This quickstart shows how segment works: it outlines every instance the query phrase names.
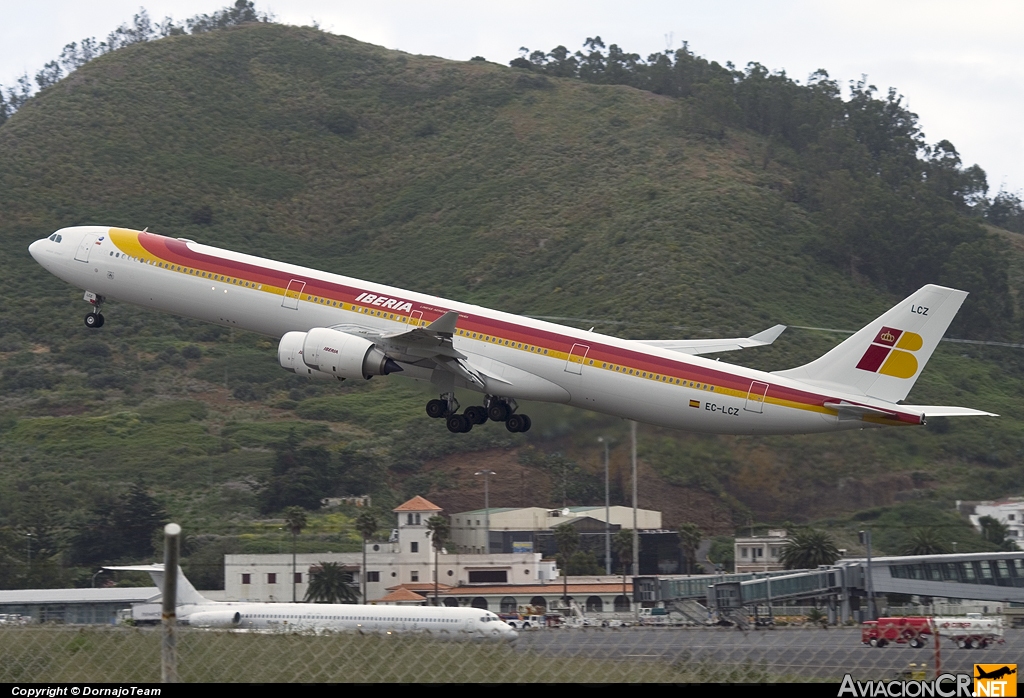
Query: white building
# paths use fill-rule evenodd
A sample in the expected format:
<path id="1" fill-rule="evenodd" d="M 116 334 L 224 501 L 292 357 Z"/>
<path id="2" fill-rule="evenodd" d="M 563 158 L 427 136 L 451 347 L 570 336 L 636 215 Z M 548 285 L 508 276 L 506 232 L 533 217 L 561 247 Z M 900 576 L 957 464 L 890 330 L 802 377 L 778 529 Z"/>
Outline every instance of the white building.
<path id="1" fill-rule="evenodd" d="M 974 507 L 974 514 L 969 515 L 970 521 L 979 531 L 981 530 L 980 519 L 985 516 L 998 520 L 1008 528 L 1007 539 L 1013 541 L 1019 549 L 1024 549 L 1024 497 L 1011 497 L 1003 500 L 978 502 Z"/>
<path id="2" fill-rule="evenodd" d="M 781 561 L 782 549 L 789 540 L 785 529 L 770 529 L 765 536 L 738 537 L 735 539 L 734 564 L 736 573 L 745 573 L 783 570 L 784 566 Z"/>
<path id="3" fill-rule="evenodd" d="M 491 533 L 489 549 L 494 552 L 509 550 L 532 551 L 534 538 L 529 533 L 548 531 L 559 525 L 591 519 L 592 523 L 605 524 L 605 506 L 578 506 L 558 509 L 551 509 L 539 507 L 482 509 L 452 514 L 451 519 L 451 541 L 454 548 L 466 552 L 483 553 L 488 551 L 488 529 Z M 633 529 L 633 508 L 617 505 L 609 508 L 608 521 L 613 532 L 622 528 Z M 638 509 L 636 527 L 640 530 L 660 530 L 662 526 L 662 514 L 658 511 Z M 583 529 L 589 532 L 599 532 L 604 526 L 590 526 Z M 517 540 L 516 532 L 525 534 Z"/>
<path id="4" fill-rule="evenodd" d="M 397 524 L 389 542 L 371 542 L 367 544 L 366 559 L 367 601 L 384 598 L 390 589 L 402 584 L 433 584 L 434 557 L 426 521 L 442 510 L 419 495 L 394 509 Z M 296 556 L 294 570 L 291 554 L 234 554 L 225 556 L 225 597 L 237 600 L 291 602 L 293 597 L 300 602 L 304 597 L 308 586 L 310 570 L 323 562 L 339 563 L 351 571 L 360 588 L 362 584 L 362 552 L 345 553 L 304 553 Z M 439 584 L 458 586 L 509 584 L 535 584 L 556 579 L 558 572 L 553 561 L 541 561 L 541 554 L 531 552 L 488 555 L 450 553 L 446 550 L 438 555 Z"/>

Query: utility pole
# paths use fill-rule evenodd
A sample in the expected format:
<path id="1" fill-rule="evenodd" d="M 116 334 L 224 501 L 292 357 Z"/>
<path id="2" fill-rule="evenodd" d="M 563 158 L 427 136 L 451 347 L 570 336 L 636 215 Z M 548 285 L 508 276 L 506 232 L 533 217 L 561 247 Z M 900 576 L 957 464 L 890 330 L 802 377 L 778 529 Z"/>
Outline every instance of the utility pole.
<path id="1" fill-rule="evenodd" d="M 598 441 L 604 445 L 604 464 L 605 486 L 605 565 L 606 575 L 611 575 L 611 540 L 610 517 L 610 499 L 609 476 L 609 441 L 603 436 L 598 438 Z"/>
<path id="2" fill-rule="evenodd" d="M 872 557 L 871 534 L 871 530 L 864 530 L 859 532 L 860 543 L 866 545 L 867 555 L 867 561 L 866 574 L 865 578 L 868 598 L 868 620 L 876 620 L 873 588 L 872 569 Z"/>
<path id="3" fill-rule="evenodd" d="M 633 526 L 633 576 L 639 575 L 639 543 L 638 520 L 638 487 L 637 464 L 637 425 L 635 421 L 630 421 L 631 437 L 632 488 Z"/>
<path id="4" fill-rule="evenodd" d="M 485 482 L 485 548 L 484 552 L 490 554 L 490 540 L 489 535 L 490 531 L 489 514 L 489 476 L 497 474 L 493 471 L 489 470 L 482 470 L 473 474 L 477 476 L 483 475 Z"/>

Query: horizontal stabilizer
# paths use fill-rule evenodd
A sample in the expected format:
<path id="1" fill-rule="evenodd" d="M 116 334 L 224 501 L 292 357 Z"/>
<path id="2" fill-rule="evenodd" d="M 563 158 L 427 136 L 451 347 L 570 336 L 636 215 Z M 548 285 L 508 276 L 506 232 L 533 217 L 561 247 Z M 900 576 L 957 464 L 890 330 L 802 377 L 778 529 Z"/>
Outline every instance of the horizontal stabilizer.
<path id="1" fill-rule="evenodd" d="M 746 338 L 705 339 L 685 340 L 640 340 L 639 343 L 649 346 L 695 355 L 732 351 L 755 347 L 770 345 L 778 338 L 787 327 L 786 325 L 776 325 L 771 328 Z"/>
<path id="2" fill-rule="evenodd" d="M 899 409 L 908 410 L 921 413 L 925 418 L 936 417 L 986 416 L 994 417 L 998 417 L 998 414 L 983 411 L 969 408 L 954 406 L 932 406 L 910 405 L 901 405 Z"/>
<path id="3" fill-rule="evenodd" d="M 179 566 L 177 580 L 177 594 L 176 605 L 198 605 L 214 603 L 199 593 L 187 579 Z M 106 566 L 102 569 L 114 571 L 135 571 L 148 573 L 157 587 L 162 593 L 164 586 L 164 568 L 162 564 L 153 564 L 149 565 L 115 566 Z"/>
<path id="4" fill-rule="evenodd" d="M 893 412 L 863 405 L 859 405 L 843 401 L 837 402 L 824 402 L 823 406 L 830 409 L 836 410 L 841 421 L 852 420 L 859 420 L 866 416 L 873 416 L 891 418 L 895 415 Z"/>

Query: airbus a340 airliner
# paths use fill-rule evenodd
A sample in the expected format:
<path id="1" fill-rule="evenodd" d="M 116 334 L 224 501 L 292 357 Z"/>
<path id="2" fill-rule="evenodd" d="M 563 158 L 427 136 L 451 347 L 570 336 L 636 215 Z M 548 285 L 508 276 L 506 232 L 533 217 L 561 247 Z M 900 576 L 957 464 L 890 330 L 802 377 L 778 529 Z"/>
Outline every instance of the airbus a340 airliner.
<path id="1" fill-rule="evenodd" d="M 368 634 L 421 634 L 450 639 L 484 639 L 500 641 L 514 641 L 518 636 L 518 632 L 493 612 L 470 607 L 425 606 L 397 606 L 361 604 L 281 603 L 259 602 L 223 602 L 211 600 L 199 594 L 178 567 L 176 615 L 193 627 L 275 631 L 326 631 Z M 104 567 L 104 569 L 119 571 L 143 571 L 149 573 L 158 589 L 164 589 L 164 566 L 158 565 Z M 157 607 L 147 613 L 144 606 L 136 620 L 143 622 L 158 622 L 162 613 L 157 604 L 148 604 Z"/>
<path id="2" fill-rule="evenodd" d="M 740 434 L 784 434 L 822 432 L 875 426 L 919 425 L 932 416 L 997 416 L 965 407 L 901 405 L 968 293 L 928 284 L 815 361 L 797 368 L 769 373 L 710 360 L 699 355 L 770 344 L 786 328 L 780 325 L 747 338 L 643 341 L 626 340 L 204 245 L 190 240 L 125 229 L 89 226 L 64 228 L 28 247 L 33 257 L 52 274 L 86 291 L 85 298 L 94 307 L 84 320 L 88 328 L 103 326 L 102 304 L 107 298 L 280 338 L 278 357 L 283 368 L 315 379 L 360 381 L 393 373 L 433 383 L 440 396 L 425 405 L 428 416 L 444 419 L 450 432 L 464 432 L 489 420 L 503 422 L 510 432 L 528 431 L 531 419 L 518 411 L 517 399 L 561 403 L 652 424 L 698 432 Z M 482 394 L 481 404 L 459 410 L 456 388 Z"/>

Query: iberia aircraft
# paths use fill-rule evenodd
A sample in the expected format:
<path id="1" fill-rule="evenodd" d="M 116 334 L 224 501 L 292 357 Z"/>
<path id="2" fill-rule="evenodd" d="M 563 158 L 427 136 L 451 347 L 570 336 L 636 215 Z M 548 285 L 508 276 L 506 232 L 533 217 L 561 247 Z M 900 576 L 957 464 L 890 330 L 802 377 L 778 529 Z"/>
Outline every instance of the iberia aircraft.
<path id="1" fill-rule="evenodd" d="M 364 604 L 281 603 L 261 602 L 231 602 L 213 601 L 200 594 L 186 578 L 179 567 L 177 571 L 176 615 L 192 627 L 280 631 L 324 631 L 369 634 L 422 634 L 453 639 L 471 639 L 480 638 L 499 641 L 514 641 L 518 636 L 518 632 L 492 611 L 468 607 L 428 606 L 395 606 Z M 119 571 L 141 571 L 149 573 L 158 589 L 164 589 L 164 565 L 106 566 L 104 569 Z M 142 623 L 160 622 L 161 612 L 156 603 L 133 608 L 133 619 Z"/>
<path id="2" fill-rule="evenodd" d="M 771 344 L 786 327 L 779 325 L 747 338 L 639 341 L 613 337 L 204 245 L 190 240 L 119 228 L 73 227 L 60 230 L 28 247 L 33 257 L 52 274 L 86 291 L 84 298 L 94 306 L 84 321 L 89 328 L 103 326 L 102 304 L 107 298 L 280 338 L 278 357 L 283 368 L 314 379 L 359 381 L 394 373 L 432 383 L 440 396 L 425 405 L 428 416 L 444 419 L 450 432 L 464 432 L 489 420 L 503 422 L 510 432 L 528 431 L 532 420 L 517 410 L 519 400 L 561 403 L 652 424 L 700 432 L 736 434 L 784 434 L 821 432 L 877 426 L 921 425 L 929 416 L 997 416 L 965 407 L 901 405 L 968 293 L 931 284 L 922 288 L 815 361 L 796 368 L 770 373 L 723 363 L 699 355 Z M 481 394 L 480 404 L 459 411 L 456 388 Z"/>

